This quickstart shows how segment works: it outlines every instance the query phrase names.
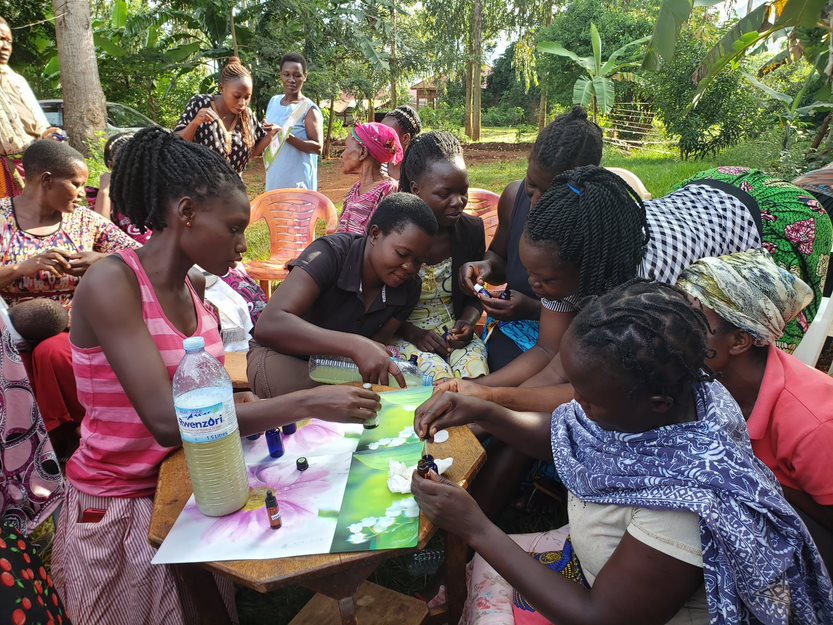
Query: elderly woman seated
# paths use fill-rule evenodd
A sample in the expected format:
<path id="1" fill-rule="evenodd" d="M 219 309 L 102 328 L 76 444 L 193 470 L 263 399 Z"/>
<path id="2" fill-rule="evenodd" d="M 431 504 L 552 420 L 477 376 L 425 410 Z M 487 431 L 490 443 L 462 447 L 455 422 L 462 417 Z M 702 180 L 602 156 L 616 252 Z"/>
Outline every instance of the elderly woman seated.
<path id="1" fill-rule="evenodd" d="M 810 530 L 829 569 L 833 563 L 833 473 L 830 469 L 828 454 L 833 450 L 833 378 L 804 364 L 795 357 L 776 348 L 775 344 L 789 321 L 797 316 L 813 297 L 812 290 L 800 279 L 775 264 L 769 254 L 761 251 L 748 251 L 720 257 L 701 259 L 683 272 L 678 284 L 705 313 L 711 327 L 709 344 L 714 353 L 707 362 L 739 405 L 747 423 L 754 453 L 772 470 L 782 487 L 786 498 L 800 514 Z"/>

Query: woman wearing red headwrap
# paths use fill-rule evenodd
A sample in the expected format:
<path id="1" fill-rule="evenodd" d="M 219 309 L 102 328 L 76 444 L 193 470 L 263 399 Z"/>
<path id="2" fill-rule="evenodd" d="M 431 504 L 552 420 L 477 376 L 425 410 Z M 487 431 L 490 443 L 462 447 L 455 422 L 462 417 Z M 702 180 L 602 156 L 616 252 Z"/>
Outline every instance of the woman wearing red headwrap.
<path id="1" fill-rule="evenodd" d="M 356 123 L 346 141 L 346 145 L 341 157 L 343 174 L 359 174 L 359 181 L 352 186 L 345 197 L 343 210 L 337 231 L 364 235 L 371 217 L 380 201 L 389 194 L 396 191 L 398 187 L 397 181 L 382 173 L 381 166 L 385 163 L 397 164 L 401 162 L 403 154 L 399 138 L 394 130 L 380 123 L 360 124 Z"/>

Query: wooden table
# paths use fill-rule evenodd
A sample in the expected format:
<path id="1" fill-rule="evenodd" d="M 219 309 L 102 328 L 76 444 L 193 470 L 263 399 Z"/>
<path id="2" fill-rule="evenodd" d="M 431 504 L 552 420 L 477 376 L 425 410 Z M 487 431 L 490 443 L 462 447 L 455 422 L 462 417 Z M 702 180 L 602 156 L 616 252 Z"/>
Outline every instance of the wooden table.
<path id="1" fill-rule="evenodd" d="M 316 555 L 265 560 L 221 561 L 194 565 L 229 577 L 237 584 L 265 593 L 290 585 L 299 585 L 337 600 L 343 625 L 357 625 L 355 605 L 353 599 L 359 586 L 382 561 L 408 552 L 408 550 L 387 550 L 353 553 Z M 158 548 L 168 534 L 192 493 L 192 489 L 183 451 L 179 450 L 162 464 L 160 472 L 149 533 L 150 544 Z M 485 451 L 468 427 L 451 428 L 449 439 L 443 444 L 429 444 L 429 453 L 439 458 L 452 457 L 455 463 L 444 475 L 451 481 L 467 488 L 485 461 Z M 455 624 L 459 621 L 466 595 L 465 574 L 467 547 L 454 534 L 449 534 L 446 546 L 448 623 Z M 427 518 L 421 515 L 418 550 L 425 547 L 437 529 Z M 380 386 L 377 391 L 390 390 Z"/>

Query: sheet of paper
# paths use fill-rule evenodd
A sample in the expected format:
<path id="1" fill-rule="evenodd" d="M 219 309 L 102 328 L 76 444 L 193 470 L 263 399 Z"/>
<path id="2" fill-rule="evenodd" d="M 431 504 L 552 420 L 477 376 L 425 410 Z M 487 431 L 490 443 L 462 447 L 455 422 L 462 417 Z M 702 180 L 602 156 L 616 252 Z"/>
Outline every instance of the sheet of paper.
<path id="1" fill-rule="evenodd" d="M 224 517 L 214 518 L 201 515 L 192 495 L 153 560 L 156 564 L 251 559 L 265 559 L 304 555 L 413 547 L 417 545 L 419 512 L 412 496 L 391 493 L 386 486 L 390 459 L 412 466 L 418 462 L 423 448 L 413 431 L 413 417 L 416 407 L 431 396 L 432 388 L 421 388 L 383 393 L 379 427 L 367 431 L 360 425 L 337 424 L 315 420 L 299 423 L 296 433 L 283 437 L 285 453 L 280 459 L 270 458 L 264 436 L 254 441 L 242 440 L 249 473 L 250 499 L 243 509 Z M 277 495 L 283 525 L 278 531 L 270 528 L 264 504 L 267 489 Z M 305 471 L 297 471 L 296 458 L 307 457 L 309 468 Z"/>

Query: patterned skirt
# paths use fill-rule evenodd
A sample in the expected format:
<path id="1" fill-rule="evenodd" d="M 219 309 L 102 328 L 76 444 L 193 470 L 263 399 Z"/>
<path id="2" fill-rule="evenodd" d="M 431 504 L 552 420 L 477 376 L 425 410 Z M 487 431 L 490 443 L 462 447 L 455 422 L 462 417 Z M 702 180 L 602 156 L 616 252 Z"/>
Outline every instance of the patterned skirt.
<path id="1" fill-rule="evenodd" d="M 155 551 L 147 541 L 153 503 L 150 498 L 97 497 L 78 491 L 68 482 L 57 528 L 53 552 L 52 575 L 67 612 L 75 625 L 194 625 L 198 623 L 195 607 L 189 599 L 185 606 L 181 600 L 172 566 L 150 564 Z M 214 576 L 233 621 L 237 623 L 232 583 Z M 103 518 L 96 522 L 81 522 L 81 512 L 89 508 L 105 510 Z"/>
<path id="2" fill-rule="evenodd" d="M 770 253 L 777 264 L 800 278 L 812 288 L 814 295 L 813 300 L 796 319 L 788 324 L 784 335 L 775 345 L 790 354 L 797 347 L 816 314 L 821 300 L 833 243 L 833 225 L 830 217 L 818 201 L 808 192 L 787 182 L 773 178 L 760 171 L 741 167 L 719 167 L 701 172 L 684 182 L 681 186 L 711 180 L 728 184 L 746 193 L 756 201 L 760 210 L 763 234 L 763 248 Z"/>

